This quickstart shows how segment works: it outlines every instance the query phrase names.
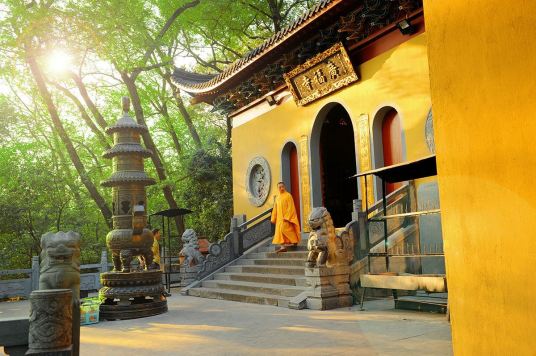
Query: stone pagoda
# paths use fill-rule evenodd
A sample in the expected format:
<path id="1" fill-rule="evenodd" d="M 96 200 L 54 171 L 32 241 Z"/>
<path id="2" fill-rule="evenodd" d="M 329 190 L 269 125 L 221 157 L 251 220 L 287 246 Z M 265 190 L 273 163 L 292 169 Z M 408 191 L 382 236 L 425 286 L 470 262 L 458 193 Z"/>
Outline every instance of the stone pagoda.
<path id="1" fill-rule="evenodd" d="M 100 274 L 102 287 L 99 292 L 102 303 L 100 309 L 100 317 L 104 319 L 125 319 L 143 317 L 159 314 L 167 311 L 167 304 L 162 283 L 162 273 L 153 262 L 153 234 L 147 227 L 147 200 L 145 187 L 156 182 L 144 172 L 143 160 L 152 154 L 140 144 L 142 133 L 147 132 L 147 127 L 136 123 L 129 115 L 130 99 L 124 96 L 122 103 L 124 115 L 113 125 L 106 129 L 107 134 L 113 135 L 114 146 L 103 154 L 104 158 L 113 159 L 113 175 L 101 183 L 104 187 L 112 187 L 113 197 L 113 230 L 109 232 L 106 238 L 107 245 L 113 256 L 113 271 Z M 139 256 L 140 268 L 134 272 L 131 268 L 131 261 Z"/>

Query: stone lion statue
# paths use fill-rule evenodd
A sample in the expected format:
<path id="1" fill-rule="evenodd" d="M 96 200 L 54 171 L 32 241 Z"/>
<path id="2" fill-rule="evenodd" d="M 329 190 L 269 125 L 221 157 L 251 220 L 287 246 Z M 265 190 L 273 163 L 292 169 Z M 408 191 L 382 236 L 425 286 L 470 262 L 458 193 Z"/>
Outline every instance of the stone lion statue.
<path id="1" fill-rule="evenodd" d="M 187 267 L 196 265 L 203 262 L 204 258 L 199 250 L 199 246 L 198 239 L 196 232 L 192 229 L 186 229 L 182 236 L 183 247 L 178 256 L 184 256 L 185 260 L 183 266 Z"/>
<path id="2" fill-rule="evenodd" d="M 64 232 L 61 231 L 56 233 L 49 232 L 41 236 L 41 263 L 39 283 L 39 289 L 71 289 L 73 293 L 73 303 L 79 299 L 80 281 L 80 235 L 74 231 Z"/>
<path id="3" fill-rule="evenodd" d="M 325 266 L 328 258 L 328 241 L 330 234 L 335 234 L 333 222 L 329 213 L 325 207 L 315 207 L 312 211 L 309 217 L 309 221 L 308 222 L 311 229 L 308 241 L 308 247 L 309 253 L 307 259 L 307 267 L 318 267 Z"/>
<path id="4" fill-rule="evenodd" d="M 328 267 L 340 265 L 347 265 L 353 260 L 353 240 L 348 228 L 345 228 L 339 236 L 334 226 L 333 221 L 328 211 L 325 207 L 315 207 L 312 211 L 309 217 L 309 225 L 311 229 L 308 241 L 308 247 L 309 253 L 307 259 L 307 267 L 322 267 L 328 265 Z"/>

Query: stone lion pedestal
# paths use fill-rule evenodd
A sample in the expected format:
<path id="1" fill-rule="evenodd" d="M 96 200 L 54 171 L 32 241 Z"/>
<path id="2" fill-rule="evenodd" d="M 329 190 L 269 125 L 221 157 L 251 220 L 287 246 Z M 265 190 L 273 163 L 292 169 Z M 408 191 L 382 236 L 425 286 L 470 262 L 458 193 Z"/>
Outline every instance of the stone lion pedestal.
<path id="1" fill-rule="evenodd" d="M 309 295 L 306 300 L 306 308 L 316 310 L 325 310 L 352 306 L 353 302 L 349 282 L 350 270 L 349 266 L 324 267 L 305 268 L 306 284 L 310 286 Z"/>

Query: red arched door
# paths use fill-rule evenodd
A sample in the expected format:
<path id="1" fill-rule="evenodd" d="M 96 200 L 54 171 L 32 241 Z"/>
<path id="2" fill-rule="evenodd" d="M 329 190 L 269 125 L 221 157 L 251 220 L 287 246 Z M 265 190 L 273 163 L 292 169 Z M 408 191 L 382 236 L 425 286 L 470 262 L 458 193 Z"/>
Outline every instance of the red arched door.
<path id="1" fill-rule="evenodd" d="M 388 166 L 404 162 L 403 161 L 402 134 L 399 114 L 396 110 L 392 109 L 386 113 L 382 123 L 382 136 L 383 150 L 384 166 Z M 392 184 L 388 183 L 386 188 L 386 193 L 389 194 L 401 186 L 401 183 Z"/>
<path id="2" fill-rule="evenodd" d="M 296 210 L 298 219 L 300 220 L 300 204 L 299 183 L 298 162 L 298 158 L 296 146 L 292 144 L 289 152 L 290 174 L 290 192 L 293 198 L 294 203 Z"/>

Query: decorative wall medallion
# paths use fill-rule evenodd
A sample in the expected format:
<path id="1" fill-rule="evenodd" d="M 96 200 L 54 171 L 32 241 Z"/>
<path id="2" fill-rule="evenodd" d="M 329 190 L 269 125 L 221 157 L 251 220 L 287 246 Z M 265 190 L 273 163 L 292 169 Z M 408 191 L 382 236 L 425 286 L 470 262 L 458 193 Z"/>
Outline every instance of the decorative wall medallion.
<path id="1" fill-rule="evenodd" d="M 342 43 L 338 43 L 327 50 L 321 53 L 295 68 L 284 76 L 287 85 L 298 105 L 305 105 L 354 82 L 359 79 L 353 68 L 352 64 Z"/>
<path id="2" fill-rule="evenodd" d="M 432 109 L 430 109 L 427 116 L 425 124 L 425 137 L 428 148 L 430 152 L 435 154 L 435 144 L 434 139 L 433 122 L 433 118 Z"/>
<path id="3" fill-rule="evenodd" d="M 251 161 L 246 172 L 246 188 L 249 200 L 251 204 L 258 207 L 263 205 L 267 198 L 270 190 L 271 182 L 271 174 L 268 162 L 264 157 L 254 157 Z"/>

